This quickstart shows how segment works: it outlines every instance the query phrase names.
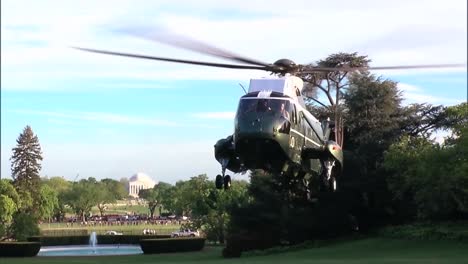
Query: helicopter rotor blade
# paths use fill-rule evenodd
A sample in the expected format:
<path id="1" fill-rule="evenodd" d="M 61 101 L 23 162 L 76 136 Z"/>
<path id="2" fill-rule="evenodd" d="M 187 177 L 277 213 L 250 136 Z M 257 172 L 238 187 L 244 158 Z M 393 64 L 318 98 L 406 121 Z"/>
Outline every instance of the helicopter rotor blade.
<path id="1" fill-rule="evenodd" d="M 125 30 L 125 32 L 135 36 L 154 41 L 168 45 L 177 47 L 183 49 L 194 51 L 203 54 L 223 58 L 228 60 L 261 66 L 269 67 L 271 64 L 249 58 L 234 53 L 226 50 L 224 50 L 197 40 L 167 32 L 159 33 L 152 33 L 148 30 L 142 29 L 132 29 L 130 30 Z"/>
<path id="2" fill-rule="evenodd" d="M 435 64 L 433 65 L 409 65 L 391 66 L 387 66 L 365 67 L 335 67 L 337 68 L 329 67 L 313 67 L 303 71 L 299 72 L 303 73 L 328 72 L 339 71 L 347 72 L 363 70 L 387 70 L 410 69 L 418 69 L 441 68 L 453 68 L 466 67 L 466 64 Z"/>
<path id="3" fill-rule="evenodd" d="M 190 64 L 206 66 L 226 68 L 239 69 L 246 69 L 263 70 L 272 71 L 269 67 L 262 66 L 244 65 L 226 64 L 222 63 L 216 63 L 197 61 L 177 59 L 168 58 L 142 55 L 126 53 L 101 50 L 86 48 L 76 47 L 72 47 L 72 48 L 84 51 L 103 54 L 119 56 L 135 58 L 154 60 Z"/>

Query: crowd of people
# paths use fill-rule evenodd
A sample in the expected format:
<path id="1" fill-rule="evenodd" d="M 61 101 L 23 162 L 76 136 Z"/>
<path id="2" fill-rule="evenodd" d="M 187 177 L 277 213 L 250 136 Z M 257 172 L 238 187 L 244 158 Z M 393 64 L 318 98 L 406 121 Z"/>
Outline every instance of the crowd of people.
<path id="1" fill-rule="evenodd" d="M 74 218 L 69 218 L 65 220 L 67 227 L 74 227 L 81 226 L 79 227 L 90 226 L 114 226 L 145 225 L 180 225 L 188 222 L 188 219 L 184 217 L 162 217 L 150 218 L 145 215 L 105 215 L 103 216 L 97 216 L 87 217 L 85 221 Z"/>

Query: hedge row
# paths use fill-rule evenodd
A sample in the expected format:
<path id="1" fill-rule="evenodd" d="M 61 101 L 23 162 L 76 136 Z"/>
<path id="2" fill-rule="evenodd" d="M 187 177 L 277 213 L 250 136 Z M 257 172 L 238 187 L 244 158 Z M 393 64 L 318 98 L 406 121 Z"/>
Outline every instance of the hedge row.
<path id="1" fill-rule="evenodd" d="M 222 255 L 226 258 L 232 258 L 241 256 L 242 252 L 247 251 L 259 250 L 263 250 L 277 246 L 280 243 L 275 243 L 275 240 L 270 238 L 266 236 L 262 236 L 258 234 L 235 234 L 228 237 L 225 249 L 223 250 Z"/>
<path id="2" fill-rule="evenodd" d="M 74 245 L 85 245 L 89 244 L 89 235 L 83 236 L 36 236 L 28 238 L 28 241 L 35 242 L 40 242 L 44 246 Z M 171 235 L 97 235 L 97 244 L 138 244 L 141 239 L 146 239 L 169 238 Z"/>
<path id="3" fill-rule="evenodd" d="M 206 239 L 198 237 L 199 238 L 183 238 L 161 239 L 141 239 L 140 244 L 141 248 L 144 254 L 153 254 L 173 252 L 199 251 L 203 249 L 205 244 Z"/>
<path id="4" fill-rule="evenodd" d="M 0 257 L 32 257 L 37 255 L 41 247 L 41 244 L 37 242 L 0 242 Z"/>
<path id="5" fill-rule="evenodd" d="M 468 242 L 468 225 L 450 225 L 441 223 L 443 224 L 416 224 L 396 226 L 391 226 L 383 228 L 378 231 L 378 235 L 385 237 L 401 239 L 422 240 L 448 240 L 457 241 Z"/>

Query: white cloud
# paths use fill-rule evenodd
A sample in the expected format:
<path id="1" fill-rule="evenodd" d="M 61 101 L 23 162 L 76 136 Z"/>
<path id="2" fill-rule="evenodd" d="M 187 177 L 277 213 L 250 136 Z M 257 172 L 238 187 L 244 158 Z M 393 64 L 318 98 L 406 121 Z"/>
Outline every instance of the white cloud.
<path id="1" fill-rule="evenodd" d="M 124 115 L 111 113 L 97 112 L 59 112 L 45 111 L 23 110 L 10 110 L 10 112 L 29 115 L 37 115 L 55 118 L 62 118 L 67 120 L 71 119 L 76 120 L 92 121 L 102 123 L 108 123 L 130 125 L 138 125 L 161 126 L 168 126 L 170 127 L 179 126 L 179 124 L 175 122 L 171 121 L 154 118 L 150 118 L 137 116 Z"/>
<path id="2" fill-rule="evenodd" d="M 445 142 L 446 138 L 450 137 L 454 134 L 450 131 L 444 130 L 440 131 L 436 131 L 432 136 L 431 139 L 440 144 L 443 144 Z"/>
<path id="3" fill-rule="evenodd" d="M 389 3 L 366 1 L 329 1 L 325 3 L 308 1 L 290 1 L 286 8 L 283 1 L 271 1 L 266 7 L 264 1 L 250 1 L 248 10 L 236 1 L 223 1 L 222 7 L 217 1 L 184 1 L 174 6 L 171 1 L 143 1 L 136 5 L 129 1 L 52 1 L 37 3 L 27 2 L 28 9 L 23 8 L 24 1 L 2 1 L 2 89 L 34 87 L 31 83 L 44 83 L 43 87 L 48 87 L 47 83 L 57 82 L 56 77 L 68 80 L 61 82 L 79 81 L 82 76 L 94 76 L 112 78 L 123 76 L 136 79 L 244 79 L 266 75 L 266 73 L 201 67 L 90 54 L 72 50 L 67 47 L 73 45 L 179 58 L 213 60 L 193 53 L 146 41 L 123 34 L 115 34 L 114 29 L 121 27 L 142 25 L 148 27 L 164 26 L 176 32 L 196 38 L 237 53 L 269 62 L 285 57 L 290 58 L 299 63 L 307 63 L 324 57 L 334 52 L 345 51 L 356 51 L 369 55 L 375 65 L 442 63 L 465 63 L 466 54 L 466 1 L 393 1 Z M 38 41 L 44 44 L 37 47 L 17 44 Z M 40 76 L 33 74 L 40 71 Z"/>
<path id="4" fill-rule="evenodd" d="M 403 83 L 398 83 L 398 85 L 397 85 L 400 90 L 404 92 L 420 92 L 423 90 L 419 87 L 414 85 Z"/>
<path id="5" fill-rule="evenodd" d="M 459 104 L 465 101 L 461 99 L 456 99 L 447 97 L 435 96 L 431 95 L 424 91 L 421 87 L 414 85 L 403 83 L 398 83 L 397 86 L 403 93 L 404 103 L 410 104 L 411 103 L 428 103 L 438 105 L 438 104 L 447 105 L 452 105 Z"/>
<path id="6" fill-rule="evenodd" d="M 196 113 L 192 115 L 192 116 L 203 119 L 226 119 L 230 120 L 234 119 L 235 115 L 235 112 L 204 112 L 200 113 Z"/>

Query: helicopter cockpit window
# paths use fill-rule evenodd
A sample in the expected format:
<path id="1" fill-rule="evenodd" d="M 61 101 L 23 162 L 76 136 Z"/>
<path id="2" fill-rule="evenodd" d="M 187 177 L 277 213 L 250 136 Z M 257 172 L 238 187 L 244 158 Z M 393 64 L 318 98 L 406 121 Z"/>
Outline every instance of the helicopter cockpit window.
<path id="1" fill-rule="evenodd" d="M 268 99 L 260 99 L 257 104 L 256 111 L 259 112 L 269 112 L 273 110 L 271 106 L 272 106 Z"/>
<path id="2" fill-rule="evenodd" d="M 289 120 L 292 114 L 292 104 L 288 100 L 268 99 L 242 99 L 240 102 L 238 112 L 240 114 L 247 114 L 252 112 L 261 113 L 265 113 L 285 118 L 285 119 Z"/>

